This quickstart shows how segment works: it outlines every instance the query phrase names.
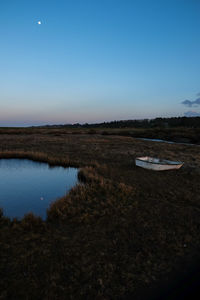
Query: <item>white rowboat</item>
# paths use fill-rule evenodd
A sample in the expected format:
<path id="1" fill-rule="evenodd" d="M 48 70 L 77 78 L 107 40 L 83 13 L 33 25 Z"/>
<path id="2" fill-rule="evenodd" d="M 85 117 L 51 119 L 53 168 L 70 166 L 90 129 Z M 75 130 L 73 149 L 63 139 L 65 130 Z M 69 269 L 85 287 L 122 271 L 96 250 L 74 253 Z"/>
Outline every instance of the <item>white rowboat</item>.
<path id="1" fill-rule="evenodd" d="M 174 169 L 178 169 L 184 164 L 183 162 L 175 161 L 171 161 L 163 159 L 155 158 L 147 156 L 143 157 L 137 157 L 135 160 L 136 166 L 143 167 L 141 168 L 151 169 L 156 171 L 169 170 Z"/>

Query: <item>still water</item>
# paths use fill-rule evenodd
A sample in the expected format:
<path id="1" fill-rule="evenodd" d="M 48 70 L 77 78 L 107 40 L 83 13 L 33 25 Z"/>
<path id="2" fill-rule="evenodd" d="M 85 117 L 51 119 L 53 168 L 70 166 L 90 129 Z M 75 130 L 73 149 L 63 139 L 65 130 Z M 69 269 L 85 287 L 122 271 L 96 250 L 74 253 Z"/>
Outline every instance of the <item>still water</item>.
<path id="1" fill-rule="evenodd" d="M 200 146 L 199 144 L 186 143 L 182 142 L 176 142 L 165 140 L 159 139 L 143 138 L 135 138 L 139 140 L 149 141 L 158 142 L 172 144 L 182 145 L 191 146 Z"/>
<path id="2" fill-rule="evenodd" d="M 51 167 L 46 163 L 37 162 L 26 159 L 0 159 L 0 206 L 3 210 L 4 216 L 21 218 L 28 212 L 33 212 L 35 215 L 40 216 L 44 219 L 46 218 L 46 210 L 51 202 L 52 202 L 57 198 L 66 194 L 78 181 L 77 177 L 78 169 L 74 168 Z"/>

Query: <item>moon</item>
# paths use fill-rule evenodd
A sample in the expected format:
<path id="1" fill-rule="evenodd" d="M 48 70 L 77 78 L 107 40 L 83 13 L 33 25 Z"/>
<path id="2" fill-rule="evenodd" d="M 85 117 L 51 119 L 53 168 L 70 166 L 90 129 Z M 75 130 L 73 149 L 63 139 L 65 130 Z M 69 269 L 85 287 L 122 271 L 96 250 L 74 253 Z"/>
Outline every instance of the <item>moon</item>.
<path id="1" fill-rule="evenodd" d="M 40 25 L 41 25 L 41 21 L 38 21 L 37 24 Z"/>

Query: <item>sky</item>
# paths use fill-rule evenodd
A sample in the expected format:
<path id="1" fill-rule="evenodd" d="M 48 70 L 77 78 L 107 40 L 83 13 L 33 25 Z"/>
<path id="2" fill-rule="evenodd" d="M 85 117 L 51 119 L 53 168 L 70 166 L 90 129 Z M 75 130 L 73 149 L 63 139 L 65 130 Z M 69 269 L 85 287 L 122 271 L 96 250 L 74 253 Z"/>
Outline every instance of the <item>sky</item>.
<path id="1" fill-rule="evenodd" d="M 117 120 L 200 115 L 200 0 L 68 0 L 0 0 L 0 126 L 23 126 L 48 124 L 89 123 Z"/>

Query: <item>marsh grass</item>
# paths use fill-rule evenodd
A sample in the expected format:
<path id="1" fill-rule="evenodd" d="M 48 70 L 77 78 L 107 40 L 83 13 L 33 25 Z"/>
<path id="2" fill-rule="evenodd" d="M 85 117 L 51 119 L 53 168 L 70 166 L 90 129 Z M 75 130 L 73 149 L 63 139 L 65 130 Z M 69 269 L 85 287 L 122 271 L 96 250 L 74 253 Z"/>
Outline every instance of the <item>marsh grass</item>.
<path id="1" fill-rule="evenodd" d="M 172 145 L 135 140 L 128 136 L 106 135 L 84 132 L 61 130 L 28 130 L 14 129 L 8 134 L 0 134 L 0 158 L 23 158 L 45 162 L 51 165 L 76 166 L 80 168 L 78 177 L 83 182 L 72 188 L 68 195 L 62 197 L 53 202 L 48 210 L 46 222 L 30 213 L 21 220 L 9 220 L 0 212 L 0 280 L 1 299 L 128 299 L 142 299 L 143 291 L 159 284 L 160 279 L 169 280 L 176 270 L 186 271 L 200 249 L 199 230 L 200 211 L 199 206 L 200 187 L 199 181 L 200 156 L 198 147 L 189 147 L 181 145 Z M 133 162 L 137 155 L 149 155 L 174 160 L 183 160 L 186 164 L 178 171 L 158 173 L 137 168 Z"/>
<path id="2" fill-rule="evenodd" d="M 79 171 L 79 180 L 83 181 L 85 185 L 77 185 L 76 187 L 72 188 L 68 195 L 52 203 L 50 207 L 47 212 L 47 220 L 51 222 L 56 220 L 59 222 L 68 221 L 78 223 L 98 222 L 100 218 L 110 215 L 114 215 L 118 214 L 122 217 L 132 205 L 134 201 L 134 190 L 132 187 L 128 186 L 123 183 L 114 184 L 111 180 L 105 179 L 97 173 L 93 167 L 85 167 Z"/>
<path id="3" fill-rule="evenodd" d="M 158 127 L 145 129 L 145 128 L 93 128 L 87 129 L 89 128 L 55 128 L 51 128 L 0 128 L 0 135 L 4 136 L 8 135 L 9 136 L 14 135 L 19 137 L 28 136 L 42 135 L 59 137 L 71 135 L 86 135 L 84 134 L 94 135 L 98 134 L 108 136 L 108 135 L 123 136 L 127 136 L 139 138 L 162 139 L 177 142 L 182 142 L 189 143 L 200 144 L 200 128 L 187 128 L 183 127 L 171 128 L 164 128 Z"/>
<path id="4" fill-rule="evenodd" d="M 167 128 L 162 128 L 156 127 L 158 128 L 142 129 L 131 128 L 117 129 L 109 129 L 103 130 L 98 132 L 103 135 L 111 135 L 124 136 L 136 138 L 141 138 L 158 139 L 180 143 L 187 143 L 200 144 L 200 129 L 198 128 Z"/>
<path id="5" fill-rule="evenodd" d="M 15 151 L 0 151 L 0 159 L 18 158 L 21 159 L 29 159 L 35 161 L 48 163 L 51 166 L 56 166 L 71 167 L 75 167 L 75 163 L 70 162 L 69 158 L 66 156 L 63 158 L 49 155 L 41 152 L 25 151 L 19 151 L 13 150 Z"/>

